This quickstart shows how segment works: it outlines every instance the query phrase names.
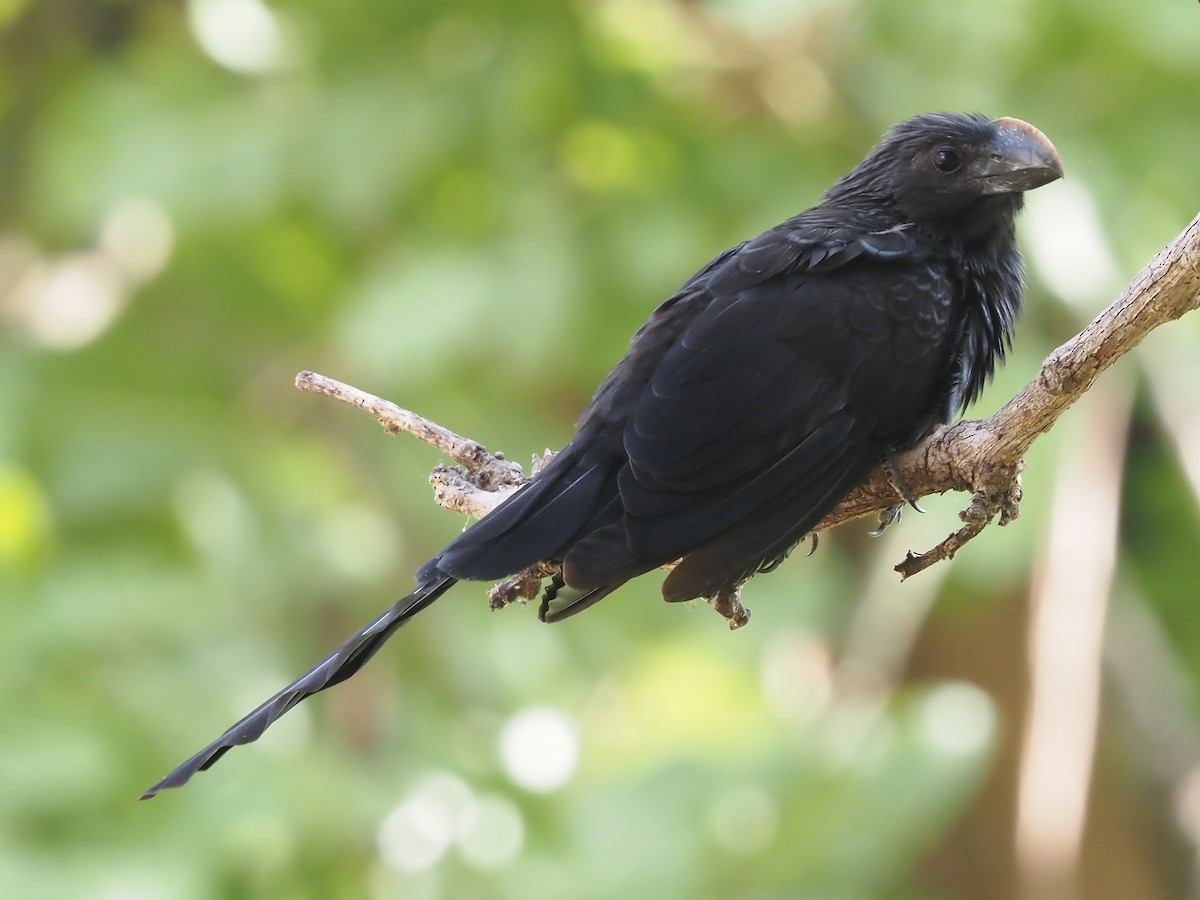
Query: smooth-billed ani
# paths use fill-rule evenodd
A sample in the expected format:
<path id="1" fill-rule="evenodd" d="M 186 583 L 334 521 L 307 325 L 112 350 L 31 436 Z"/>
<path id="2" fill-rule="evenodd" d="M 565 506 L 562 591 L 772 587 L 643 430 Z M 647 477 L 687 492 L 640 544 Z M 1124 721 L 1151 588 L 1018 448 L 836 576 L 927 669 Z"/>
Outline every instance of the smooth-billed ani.
<path id="1" fill-rule="evenodd" d="M 559 567 L 541 603 L 540 618 L 555 622 L 587 608 L 634 577 L 679 559 L 661 587 L 667 601 L 730 596 L 748 577 L 777 563 L 880 461 L 911 446 L 977 398 L 1007 349 L 1022 296 L 1022 266 L 1013 231 L 1024 193 L 1061 177 L 1062 165 L 1053 145 L 1035 128 L 1017 119 L 931 113 L 895 125 L 864 160 L 830 189 L 818 205 L 715 257 L 651 314 L 583 413 L 571 441 L 527 485 L 437 553 L 417 573 L 418 586 L 317 665 L 149 789 L 143 797 L 183 784 L 234 746 L 256 740 L 271 723 L 302 700 L 353 675 L 397 629 L 461 580 L 496 581 L 545 560 Z"/>

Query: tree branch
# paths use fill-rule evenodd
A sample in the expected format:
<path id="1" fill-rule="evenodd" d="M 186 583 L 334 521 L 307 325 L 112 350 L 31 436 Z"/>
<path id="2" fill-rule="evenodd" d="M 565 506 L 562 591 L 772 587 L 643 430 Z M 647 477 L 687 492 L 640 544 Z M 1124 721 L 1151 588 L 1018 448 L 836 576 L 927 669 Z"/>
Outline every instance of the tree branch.
<path id="1" fill-rule="evenodd" d="M 1155 327 L 1177 319 L 1200 305 L 1200 214 L 1140 271 L 1113 303 L 1078 334 L 1048 355 L 1035 378 L 998 412 L 987 420 L 965 420 L 940 429 L 922 444 L 896 460 L 901 479 L 916 497 L 953 490 L 970 490 L 974 495 L 971 507 L 961 515 L 967 525 L 925 554 L 909 554 L 896 568 L 903 578 L 918 572 L 941 559 L 949 558 L 999 513 L 1001 526 L 1016 518 L 1020 496 L 1019 476 L 1025 452 L 1039 436 L 1047 432 L 1067 408 L 1085 394 L 1098 375 L 1139 344 Z M 879 497 L 891 496 L 896 503 L 894 488 L 877 471 L 862 488 L 856 489 L 817 529 L 823 529 L 878 508 Z"/>
<path id="2" fill-rule="evenodd" d="M 438 498 L 439 504 L 464 514 L 483 517 L 505 497 L 527 480 L 520 466 L 505 459 L 502 453 L 492 454 L 480 443 L 459 435 L 409 410 L 331 378 L 309 371 L 303 371 L 296 375 L 295 384 L 300 390 L 329 397 L 356 407 L 372 415 L 389 434 L 409 433 L 440 450 L 463 467 L 462 473 L 441 465 L 434 471 L 445 470 L 446 499 Z"/>
<path id="3" fill-rule="evenodd" d="M 972 504 L 960 514 L 965 525 L 926 553 L 910 554 L 895 567 L 903 579 L 953 555 L 998 516 L 1002 526 L 1019 515 L 1020 477 L 1025 452 L 1039 436 L 1048 431 L 1064 411 L 1085 394 L 1098 375 L 1140 343 L 1150 331 L 1200 306 L 1200 219 L 1198 215 L 1175 240 L 1149 262 L 1114 302 L 1077 335 L 1048 355 L 1036 377 L 996 414 L 985 420 L 963 420 L 939 429 L 919 446 L 893 459 L 900 480 L 915 498 L 954 490 L 972 493 Z M 463 468 L 438 465 L 430 476 L 436 503 L 469 516 L 483 517 L 526 480 L 520 466 L 406 409 L 311 371 L 298 374 L 296 387 L 346 402 L 372 414 L 389 433 L 408 432 L 440 449 Z M 903 501 L 881 466 L 813 529 L 818 533 L 854 518 L 894 507 Z M 517 575 L 492 590 L 492 606 L 536 596 L 537 586 L 550 570 L 543 565 Z M 534 460 L 535 472 L 550 456 Z"/>

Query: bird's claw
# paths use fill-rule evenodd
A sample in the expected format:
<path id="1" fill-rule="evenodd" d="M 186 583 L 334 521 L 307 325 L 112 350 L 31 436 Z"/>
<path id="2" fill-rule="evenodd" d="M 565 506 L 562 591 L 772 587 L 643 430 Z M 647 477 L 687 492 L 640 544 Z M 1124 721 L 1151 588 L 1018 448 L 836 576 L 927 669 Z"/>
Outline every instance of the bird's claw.
<path id="1" fill-rule="evenodd" d="M 730 630 L 737 630 L 744 626 L 750 620 L 751 612 L 742 605 L 740 599 L 740 586 L 720 590 L 707 599 L 713 608 L 727 620 Z"/>
<path id="2" fill-rule="evenodd" d="M 563 585 L 561 573 L 557 568 L 545 563 L 540 563 L 516 573 L 493 586 L 488 593 L 490 610 L 496 611 L 514 602 L 525 603 L 538 597 L 542 590 L 542 580 L 548 577 L 554 578 L 558 588 Z"/>
<path id="3" fill-rule="evenodd" d="M 892 524 L 901 521 L 904 503 L 891 505 L 883 510 L 879 513 L 878 527 L 867 532 L 871 537 L 878 537 Z"/>
<path id="4" fill-rule="evenodd" d="M 889 483 L 906 503 L 919 513 L 926 513 L 925 509 L 919 505 L 916 498 L 900 475 L 899 470 L 891 454 L 886 454 L 883 460 L 882 466 L 886 477 Z M 894 520 L 899 520 L 899 515 L 897 511 L 884 524 L 882 513 L 880 531 Z"/>

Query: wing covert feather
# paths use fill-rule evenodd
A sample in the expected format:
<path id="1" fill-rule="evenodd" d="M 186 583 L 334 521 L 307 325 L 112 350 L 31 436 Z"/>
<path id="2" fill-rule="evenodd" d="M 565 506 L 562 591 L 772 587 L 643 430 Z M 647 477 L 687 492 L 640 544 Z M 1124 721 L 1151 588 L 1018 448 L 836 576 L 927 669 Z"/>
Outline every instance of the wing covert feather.
<path id="1" fill-rule="evenodd" d="M 826 488 L 887 450 L 885 419 L 911 419 L 913 404 L 924 402 L 949 314 L 949 291 L 934 283 L 933 310 L 928 309 L 932 277 L 910 276 L 908 268 L 858 249 L 856 265 L 816 272 L 800 267 L 766 276 L 754 266 L 757 281 L 732 293 L 713 297 L 664 355 L 632 410 L 623 434 L 628 463 L 618 474 L 630 551 L 647 559 L 682 554 L 755 516 L 783 497 L 791 498 L 795 520 L 806 520 L 832 503 Z M 893 379 L 889 369 L 902 363 L 906 377 Z"/>

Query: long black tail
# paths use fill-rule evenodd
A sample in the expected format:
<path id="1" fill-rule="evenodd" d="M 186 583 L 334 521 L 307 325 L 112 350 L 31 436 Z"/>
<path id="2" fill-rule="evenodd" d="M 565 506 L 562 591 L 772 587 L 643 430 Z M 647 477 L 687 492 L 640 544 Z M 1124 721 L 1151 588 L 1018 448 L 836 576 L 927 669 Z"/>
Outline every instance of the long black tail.
<path id="1" fill-rule="evenodd" d="M 395 631 L 436 600 L 458 580 L 439 572 L 435 576 L 424 580 L 414 591 L 398 601 L 385 613 L 358 632 L 297 680 L 236 723 L 215 741 L 180 765 L 142 794 L 140 799 L 148 799 L 165 789 L 182 786 L 198 771 L 207 770 L 231 748 L 257 740 L 270 725 L 304 699 L 351 677 L 370 659 Z"/>

